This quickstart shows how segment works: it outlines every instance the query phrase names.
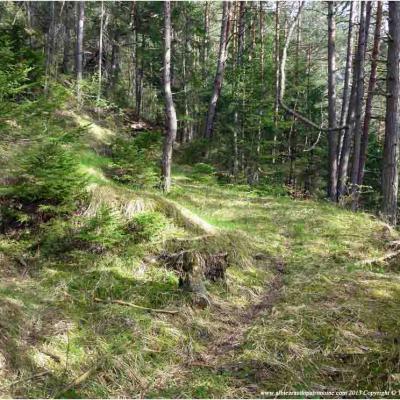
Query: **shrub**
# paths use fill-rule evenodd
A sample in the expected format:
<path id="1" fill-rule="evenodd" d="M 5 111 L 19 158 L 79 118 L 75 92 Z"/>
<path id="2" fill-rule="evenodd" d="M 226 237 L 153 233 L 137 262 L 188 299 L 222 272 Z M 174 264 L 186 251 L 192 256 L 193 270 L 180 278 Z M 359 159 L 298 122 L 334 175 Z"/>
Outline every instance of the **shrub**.
<path id="1" fill-rule="evenodd" d="M 98 253 L 109 250 L 116 246 L 125 242 L 128 238 L 125 228 L 125 224 L 120 215 L 115 211 L 103 205 L 94 216 L 89 218 L 78 216 L 68 219 L 55 219 L 42 226 L 41 238 L 39 244 L 43 252 L 48 255 L 55 255 L 69 252 L 73 250 L 83 250 Z"/>
<path id="2" fill-rule="evenodd" d="M 137 242 L 148 241 L 156 239 L 160 236 L 160 233 L 164 230 L 168 223 L 167 218 L 162 214 L 158 212 L 143 212 L 136 215 L 133 219 L 128 225 L 128 229 L 134 236 L 134 240 Z"/>
<path id="3" fill-rule="evenodd" d="M 203 163 L 198 163 L 193 166 L 193 173 L 196 174 L 206 174 L 211 175 L 215 173 L 215 168 L 211 165 Z"/>
<path id="4" fill-rule="evenodd" d="M 15 185 L 5 189 L 5 194 L 24 203 L 34 203 L 47 202 L 53 204 L 62 204 L 70 203 L 83 195 L 86 181 L 85 177 L 79 170 L 78 163 L 74 156 L 65 145 L 55 141 L 50 141 L 32 148 L 26 153 L 21 155 L 18 161 L 18 166 L 13 173 L 16 181 Z"/>
<path id="5" fill-rule="evenodd" d="M 93 250 L 99 251 L 108 250 L 117 245 L 124 242 L 127 238 L 125 228 L 124 230 L 125 225 L 119 213 L 106 206 L 102 206 L 95 215 L 87 220 L 76 236 L 77 240 Z"/>
<path id="6" fill-rule="evenodd" d="M 110 172 L 111 172 L 112 178 L 122 183 L 141 186 L 147 184 L 155 184 L 158 180 L 158 169 L 155 162 L 154 163 L 149 154 L 149 148 L 141 147 L 134 141 L 121 138 L 117 138 L 112 145 L 112 154 L 113 166 Z"/>

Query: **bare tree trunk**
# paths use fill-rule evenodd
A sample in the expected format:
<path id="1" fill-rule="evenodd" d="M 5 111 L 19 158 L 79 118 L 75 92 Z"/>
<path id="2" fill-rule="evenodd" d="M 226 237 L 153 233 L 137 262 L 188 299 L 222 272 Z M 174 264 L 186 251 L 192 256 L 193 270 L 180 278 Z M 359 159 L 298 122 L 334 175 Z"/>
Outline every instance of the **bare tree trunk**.
<path id="1" fill-rule="evenodd" d="M 115 94 L 115 90 L 118 82 L 118 78 L 120 70 L 120 64 L 119 66 L 120 59 L 120 55 L 119 40 L 120 34 L 118 30 L 118 28 L 115 29 L 117 29 L 114 33 L 112 42 L 111 63 L 111 71 L 110 78 L 109 91 L 111 96 Z"/>
<path id="2" fill-rule="evenodd" d="M 278 125 L 279 113 L 280 82 L 280 30 L 279 7 L 279 1 L 276 1 L 275 16 L 275 62 L 275 96 L 274 119 L 274 135 L 273 140 L 272 159 L 272 163 L 275 164 L 276 152 L 276 146 Z"/>
<path id="3" fill-rule="evenodd" d="M 242 63 L 244 48 L 244 31 L 245 27 L 244 23 L 245 7 L 245 2 L 240 0 L 239 5 L 237 24 L 237 42 L 236 67 L 237 72 L 236 79 L 239 84 L 241 80 L 241 72 L 240 67 Z M 234 156 L 233 163 L 233 175 L 237 176 L 239 169 L 239 158 L 238 137 L 238 133 L 240 129 L 239 118 L 239 104 L 235 104 L 234 118 L 233 137 Z M 237 84 L 235 90 L 237 96 L 239 96 Z"/>
<path id="4" fill-rule="evenodd" d="M 136 106 L 135 106 L 137 117 L 139 118 L 141 114 L 142 103 L 143 91 L 143 67 L 144 69 L 143 60 L 143 54 L 145 46 L 145 39 L 142 34 L 142 40 L 141 47 L 142 49 L 140 61 L 136 51 L 135 84 L 135 100 Z M 136 34 L 136 43 L 138 40 L 138 34 Z"/>
<path id="5" fill-rule="evenodd" d="M 163 74 L 166 115 L 166 129 L 163 149 L 162 168 L 162 188 L 164 192 L 169 192 L 171 185 L 171 168 L 172 160 L 173 144 L 176 138 L 177 130 L 177 118 L 171 90 L 171 5 L 170 1 L 164 1 L 164 67 Z"/>
<path id="6" fill-rule="evenodd" d="M 364 122 L 363 127 L 363 133 L 360 152 L 360 162 L 358 180 L 358 185 L 363 185 L 364 172 L 367 155 L 369 133 L 369 129 L 372 113 L 372 102 L 376 85 L 377 77 L 377 71 L 378 59 L 380 51 L 380 39 L 382 20 L 382 13 L 383 3 L 379 0 L 377 3 L 376 19 L 374 35 L 374 41 L 371 59 L 371 68 L 366 101 Z"/>
<path id="7" fill-rule="evenodd" d="M 329 128 L 336 128 L 336 53 L 335 44 L 336 30 L 335 11 L 336 3 L 330 1 L 328 4 L 328 110 Z M 338 131 L 333 130 L 328 133 L 329 173 L 328 195 L 331 201 L 337 202 L 337 159 L 338 137 Z"/>
<path id="8" fill-rule="evenodd" d="M 76 57 L 76 63 L 75 68 L 77 83 L 77 94 L 78 106 L 81 106 L 82 102 L 81 84 L 83 73 L 83 46 L 84 24 L 84 13 L 85 1 L 79 1 L 78 4 L 77 32 Z"/>
<path id="9" fill-rule="evenodd" d="M 400 48 L 400 2 L 393 1 L 389 1 L 389 22 L 388 45 L 387 72 L 387 81 L 386 85 L 387 91 L 385 141 L 383 155 L 382 188 L 383 197 L 382 208 L 382 213 L 387 222 L 394 226 L 397 224 L 397 206 L 398 184 L 399 126 L 399 107 L 400 85 L 400 72 L 399 68 Z"/>
<path id="10" fill-rule="evenodd" d="M 342 103 L 340 119 L 340 126 L 343 126 L 346 120 L 349 107 L 349 93 L 351 73 L 352 69 L 353 51 L 353 27 L 355 23 L 355 17 L 354 2 L 350 1 L 350 10 L 348 30 L 347 43 L 347 50 L 344 81 L 343 88 Z M 343 142 L 344 130 L 339 131 L 338 150 L 338 163 L 339 163 L 341 156 Z"/>
<path id="11" fill-rule="evenodd" d="M 70 14 L 70 7 L 68 3 L 67 3 L 65 7 L 64 26 L 64 34 L 63 53 L 63 57 L 61 70 L 63 74 L 68 74 L 70 69 L 70 59 L 71 41 L 71 37 Z"/>
<path id="12" fill-rule="evenodd" d="M 359 81 L 360 69 L 361 61 L 364 57 L 365 11 L 365 3 L 361 1 L 360 19 L 360 23 L 358 35 L 357 53 L 353 63 L 353 71 L 352 84 L 349 105 L 346 121 L 346 128 L 344 133 L 342 149 L 339 167 L 338 192 L 338 199 L 345 195 L 351 146 L 354 133 L 354 129 L 355 115 L 357 107 L 357 96 L 359 92 L 357 88 Z"/>
<path id="13" fill-rule="evenodd" d="M 217 69 L 215 78 L 214 83 L 213 93 L 210 100 L 207 115 L 205 126 L 204 137 L 208 139 L 212 138 L 217 103 L 222 88 L 223 78 L 227 56 L 227 45 L 229 29 L 229 15 L 231 2 L 227 1 L 223 1 L 223 7 L 220 40 Z"/>
<path id="14" fill-rule="evenodd" d="M 99 102 L 101 97 L 102 87 L 102 69 L 103 47 L 103 37 L 104 15 L 104 3 L 105 2 L 101 1 L 101 8 L 100 23 L 99 44 L 99 51 L 98 58 L 99 56 L 98 67 L 98 85 L 97 102 Z"/>
<path id="15" fill-rule="evenodd" d="M 54 52 L 55 42 L 55 2 L 48 2 L 50 9 L 50 23 L 48 31 L 46 35 L 46 51 L 45 74 L 45 82 L 44 89 L 47 94 L 49 80 L 52 73 L 53 65 Z"/>
<path id="16" fill-rule="evenodd" d="M 204 80 L 206 80 L 208 71 L 207 70 L 207 65 L 209 45 L 209 10 L 210 6 L 209 1 L 205 0 L 204 17 L 204 36 L 203 40 L 202 57 L 202 71 Z"/>
<path id="17" fill-rule="evenodd" d="M 357 205 L 356 199 L 358 196 L 358 179 L 360 158 L 360 154 L 362 131 L 362 117 L 364 96 L 365 62 L 365 54 L 367 31 L 367 20 L 362 13 L 361 15 L 360 24 L 360 32 L 358 48 L 359 54 L 359 61 L 357 65 L 358 69 L 357 77 L 358 77 L 357 85 L 356 106 L 355 110 L 354 141 L 353 161 L 352 165 L 351 178 L 352 188 L 351 186 L 352 196 L 352 208 L 355 209 Z M 367 2 L 367 8 L 370 8 L 370 2 Z"/>

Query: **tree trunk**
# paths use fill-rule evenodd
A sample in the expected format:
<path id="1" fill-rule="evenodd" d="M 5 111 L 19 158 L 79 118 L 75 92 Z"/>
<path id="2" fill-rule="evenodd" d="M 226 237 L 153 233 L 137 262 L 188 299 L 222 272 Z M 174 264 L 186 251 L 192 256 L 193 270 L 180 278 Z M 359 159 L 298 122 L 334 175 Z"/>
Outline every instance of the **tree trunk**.
<path id="1" fill-rule="evenodd" d="M 371 58 L 371 68 L 366 101 L 364 122 L 363 127 L 363 134 L 361 143 L 360 158 L 358 181 L 358 185 L 363 185 L 364 172 L 367 154 L 369 133 L 369 129 L 372 113 L 372 102 L 377 80 L 377 71 L 378 59 L 380 51 L 380 37 L 382 21 L 382 11 L 383 5 L 381 1 L 377 1 L 376 20 L 373 47 Z"/>
<path id="2" fill-rule="evenodd" d="M 63 53 L 63 57 L 61 70 L 63 74 L 68 74 L 70 70 L 70 60 L 71 38 L 70 15 L 70 7 L 68 3 L 65 5 L 64 28 L 64 36 Z"/>
<path id="3" fill-rule="evenodd" d="M 357 205 L 357 199 L 359 190 L 358 183 L 358 179 L 360 159 L 360 154 L 362 131 L 362 117 L 364 96 L 365 62 L 366 37 L 368 28 L 366 24 L 367 19 L 362 12 L 360 22 L 360 32 L 358 48 L 359 54 L 359 61 L 357 65 L 358 69 L 357 78 L 358 78 L 357 85 L 356 103 L 355 112 L 354 139 L 354 146 L 351 176 L 352 208 L 355 209 Z M 369 1 L 366 5 L 367 9 L 371 6 Z M 363 8 L 364 2 L 362 6 Z"/>
<path id="4" fill-rule="evenodd" d="M 49 28 L 46 35 L 46 50 L 45 73 L 45 83 L 44 87 L 46 94 L 48 90 L 48 85 L 50 77 L 52 74 L 54 54 L 55 40 L 55 2 L 48 2 L 50 9 L 50 23 Z"/>
<path id="5" fill-rule="evenodd" d="M 336 53 L 335 44 L 336 30 L 335 11 L 336 3 L 331 1 L 328 4 L 328 110 L 329 128 L 336 128 Z M 337 202 L 337 159 L 338 137 L 338 132 L 332 129 L 328 134 L 329 172 L 328 196 L 332 202 Z"/>
<path id="6" fill-rule="evenodd" d="M 353 51 L 353 27 L 355 23 L 355 17 L 356 13 L 354 9 L 354 2 L 350 1 L 350 10 L 348 30 L 347 43 L 347 50 L 344 81 L 343 88 L 342 103 L 340 119 L 340 126 L 343 126 L 345 121 L 347 120 L 347 116 L 349 107 L 349 93 L 351 73 L 352 69 Z M 345 130 L 339 131 L 338 148 L 338 163 L 340 162 L 343 142 L 343 138 Z"/>
<path id="7" fill-rule="evenodd" d="M 243 59 L 244 45 L 244 31 L 245 27 L 244 23 L 245 9 L 245 2 L 240 0 L 239 5 L 237 24 L 237 43 L 236 66 L 236 70 L 235 95 L 239 97 L 238 89 L 237 85 L 241 80 L 241 72 L 240 67 L 242 63 Z M 233 169 L 233 175 L 236 176 L 239 171 L 239 157 L 238 136 L 241 126 L 239 122 L 239 108 L 238 99 L 237 100 L 237 104 L 235 104 L 234 118 L 233 135 L 233 146 L 234 150 Z"/>
<path id="8" fill-rule="evenodd" d="M 400 2 L 393 1 L 389 1 L 389 22 L 388 45 L 387 70 L 387 80 L 386 87 L 387 91 L 385 141 L 383 155 L 382 188 L 383 199 L 382 206 L 382 213 L 387 222 L 395 227 L 397 220 L 398 171 L 398 162 L 399 122 L 399 112 L 400 78 L 399 64 L 400 54 Z"/>
<path id="9" fill-rule="evenodd" d="M 164 192 L 169 192 L 171 184 L 171 168 L 172 160 L 173 144 L 176 138 L 177 130 L 177 118 L 171 90 L 171 5 L 170 1 L 164 1 L 164 62 L 163 79 L 165 99 L 166 119 L 166 129 L 163 149 L 162 168 L 162 188 Z"/>
<path id="10" fill-rule="evenodd" d="M 213 91 L 209 104 L 205 126 L 204 137 L 208 139 L 211 139 L 213 135 L 213 130 L 217 104 L 220 93 L 222 88 L 223 78 L 227 56 L 227 45 L 229 29 L 229 17 L 230 7 L 231 3 L 227 1 L 223 1 L 223 7 L 220 39 L 218 59 L 217 69 L 215 77 Z"/>
<path id="11" fill-rule="evenodd" d="M 101 97 L 102 91 L 102 69 L 103 47 L 103 38 L 104 16 L 104 3 L 105 2 L 101 1 L 101 8 L 100 23 L 99 42 L 98 63 L 98 85 L 97 102 L 99 102 Z"/>
<path id="12" fill-rule="evenodd" d="M 338 190 L 338 199 L 341 199 L 346 193 L 348 170 L 351 147 L 354 131 L 355 114 L 357 106 L 357 95 L 358 93 L 357 86 L 359 82 L 359 77 L 361 61 L 364 56 L 364 49 L 365 3 L 361 1 L 360 20 L 360 24 L 358 36 L 357 52 L 353 64 L 353 71 L 352 84 L 348 110 L 346 120 L 346 126 L 343 139 L 343 143 L 339 167 Z"/>
<path id="13" fill-rule="evenodd" d="M 275 51 L 275 95 L 274 118 L 274 135 L 273 140 L 272 159 L 272 163 L 275 164 L 276 154 L 276 146 L 278 125 L 279 111 L 280 84 L 280 31 L 279 6 L 279 1 L 276 1 L 275 16 L 275 42 L 274 44 L 275 48 L 274 53 Z"/>
<path id="14" fill-rule="evenodd" d="M 81 106 L 82 102 L 81 84 L 83 73 L 83 47 L 84 25 L 84 13 L 85 1 L 79 1 L 78 4 L 77 32 L 76 53 L 76 63 L 75 68 L 77 83 L 77 96 L 78 106 Z"/>

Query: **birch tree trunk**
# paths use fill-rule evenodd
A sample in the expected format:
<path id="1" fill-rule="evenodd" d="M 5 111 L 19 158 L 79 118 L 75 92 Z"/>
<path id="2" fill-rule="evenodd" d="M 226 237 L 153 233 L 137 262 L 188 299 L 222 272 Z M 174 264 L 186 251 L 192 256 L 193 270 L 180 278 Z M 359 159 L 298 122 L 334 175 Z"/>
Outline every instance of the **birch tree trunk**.
<path id="1" fill-rule="evenodd" d="M 388 46 L 387 71 L 387 80 L 386 85 L 387 91 L 385 140 L 384 145 L 383 157 L 382 188 L 383 199 L 382 206 L 382 212 L 383 216 L 389 224 L 395 226 L 397 222 L 397 204 L 398 186 L 399 122 L 400 71 L 399 69 L 400 53 L 400 2 L 393 1 L 389 1 L 389 23 Z"/>
<path id="2" fill-rule="evenodd" d="M 166 120 L 166 129 L 163 149 L 162 166 L 162 188 L 165 193 L 170 192 L 171 182 L 171 170 L 173 146 L 177 132 L 177 121 L 176 112 L 173 100 L 171 88 L 171 5 L 170 1 L 164 1 L 164 62 L 163 79 L 165 100 Z"/>
<path id="3" fill-rule="evenodd" d="M 217 104 L 220 94 L 222 87 L 224 73 L 227 56 L 227 45 L 229 29 L 229 15 L 231 3 L 228 1 L 223 1 L 223 7 L 221 27 L 220 40 L 219 48 L 217 69 L 215 77 L 214 82 L 213 92 L 210 100 L 206 119 L 204 135 L 205 139 L 211 139 L 213 135 L 213 131 Z"/>

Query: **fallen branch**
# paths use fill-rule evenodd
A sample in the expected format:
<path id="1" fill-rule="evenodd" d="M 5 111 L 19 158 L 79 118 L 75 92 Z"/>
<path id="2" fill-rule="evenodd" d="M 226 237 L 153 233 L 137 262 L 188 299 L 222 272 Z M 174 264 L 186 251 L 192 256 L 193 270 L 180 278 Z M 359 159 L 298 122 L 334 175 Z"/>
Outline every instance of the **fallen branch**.
<path id="1" fill-rule="evenodd" d="M 97 365 L 96 365 L 76 378 L 57 393 L 52 397 L 56 398 L 60 397 L 62 394 L 86 381 L 90 375 L 91 375 L 97 370 L 99 366 Z"/>
<path id="2" fill-rule="evenodd" d="M 94 298 L 94 302 L 109 304 L 109 303 L 121 305 L 143 310 L 146 311 L 158 313 L 172 314 L 176 314 L 180 312 L 177 310 L 173 310 L 155 309 L 142 306 L 127 302 L 120 300 L 105 300 L 98 298 Z"/>
<path id="3" fill-rule="evenodd" d="M 386 262 L 393 258 L 400 255 L 400 249 L 395 251 L 394 251 L 386 253 L 386 254 L 380 257 L 363 260 L 358 263 L 361 265 L 370 265 L 382 263 Z"/>

